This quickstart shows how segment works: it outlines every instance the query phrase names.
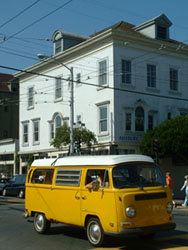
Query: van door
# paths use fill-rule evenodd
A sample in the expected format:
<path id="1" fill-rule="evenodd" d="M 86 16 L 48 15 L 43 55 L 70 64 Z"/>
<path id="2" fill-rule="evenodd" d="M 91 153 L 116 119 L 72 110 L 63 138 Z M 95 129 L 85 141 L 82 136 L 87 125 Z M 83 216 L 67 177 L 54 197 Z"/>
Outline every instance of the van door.
<path id="1" fill-rule="evenodd" d="M 109 174 L 108 169 L 89 169 L 86 174 L 86 177 L 85 186 L 82 190 L 81 197 L 81 206 L 82 220 L 82 224 L 84 225 L 87 215 L 91 216 L 93 215 L 98 217 L 104 230 L 110 231 L 114 231 L 116 227 L 116 212 L 114 195 L 110 187 L 109 176 Z M 99 188 L 95 189 L 94 185 L 96 185 L 96 182 L 99 182 Z"/>
<path id="2" fill-rule="evenodd" d="M 80 169 L 74 169 L 58 168 L 56 173 L 55 182 L 55 186 L 54 184 L 52 188 L 53 200 L 53 210 L 56 217 L 56 220 L 62 222 L 71 224 L 76 225 L 81 225 L 80 199 L 80 182 L 82 170 Z"/>

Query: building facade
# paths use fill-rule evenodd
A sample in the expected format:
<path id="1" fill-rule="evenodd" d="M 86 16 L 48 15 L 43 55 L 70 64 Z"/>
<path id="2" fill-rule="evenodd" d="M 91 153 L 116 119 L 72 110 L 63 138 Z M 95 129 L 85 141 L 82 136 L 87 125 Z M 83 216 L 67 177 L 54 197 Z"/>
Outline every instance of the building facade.
<path id="1" fill-rule="evenodd" d="M 92 154 L 122 154 L 139 152 L 139 142 L 146 131 L 151 130 L 158 124 L 174 116 L 188 114 L 188 77 L 187 73 L 188 63 L 188 51 L 185 45 L 170 38 L 170 28 L 172 24 L 166 15 L 162 15 L 137 26 L 124 22 L 120 22 L 89 37 L 82 36 L 58 30 L 53 33 L 54 55 L 39 62 L 26 69 L 29 73 L 24 72 L 16 73 L 14 77 L 19 78 L 20 88 L 20 117 L 19 121 L 20 131 L 19 153 L 21 157 L 23 168 L 25 160 L 31 155 L 43 158 L 61 156 L 68 153 L 68 148 L 63 146 L 61 150 L 56 149 L 50 144 L 54 138 L 56 129 L 65 123 L 70 125 L 70 101 L 74 108 L 74 124 L 85 124 L 86 128 L 95 133 L 97 138 L 97 143 L 92 148 Z M 71 99 L 70 72 L 71 67 L 74 75 L 73 82 L 74 88 L 73 99 Z"/>
<path id="2" fill-rule="evenodd" d="M 19 168 L 17 163 L 17 156 L 19 144 L 18 141 L 18 137 L 19 112 L 18 114 L 19 108 L 19 99 L 18 101 L 19 95 L 19 87 L 18 82 L 14 80 L 12 75 L 6 74 L 0 74 L 0 131 L 0 177 L 3 176 L 11 177 L 12 176 L 19 172 Z"/>

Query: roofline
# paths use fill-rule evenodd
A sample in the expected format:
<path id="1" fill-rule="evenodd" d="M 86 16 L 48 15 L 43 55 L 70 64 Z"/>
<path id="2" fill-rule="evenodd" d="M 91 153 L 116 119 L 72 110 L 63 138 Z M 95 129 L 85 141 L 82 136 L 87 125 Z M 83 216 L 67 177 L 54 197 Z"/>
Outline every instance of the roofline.
<path id="1" fill-rule="evenodd" d="M 29 71 L 32 72 L 40 72 L 40 69 L 45 66 L 51 63 L 53 63 L 53 58 L 57 59 L 55 60 L 59 60 L 65 58 L 66 58 L 76 52 L 86 48 L 96 43 L 109 38 L 110 38 L 111 36 L 112 40 L 115 35 L 119 36 L 124 37 L 127 39 L 135 39 L 136 41 L 140 41 L 144 43 L 150 43 L 158 45 L 164 44 L 169 46 L 166 47 L 172 49 L 174 48 L 176 53 L 180 54 L 177 49 L 178 45 L 183 45 L 182 43 L 177 41 L 177 44 L 170 43 L 171 40 L 167 41 L 154 40 L 154 39 L 144 36 L 140 37 L 133 34 L 127 33 L 120 30 L 116 30 L 116 25 L 120 24 L 122 22 L 120 22 L 113 25 L 103 31 L 98 33 L 94 36 L 90 37 L 86 40 L 68 49 L 62 53 L 59 53 L 50 57 L 46 60 L 40 61 L 30 66 L 22 71 L 16 72 L 13 77 L 21 77 L 29 73 Z M 182 46 L 181 50 L 182 54 L 185 50 Z M 56 64 L 53 65 L 57 66 Z"/>

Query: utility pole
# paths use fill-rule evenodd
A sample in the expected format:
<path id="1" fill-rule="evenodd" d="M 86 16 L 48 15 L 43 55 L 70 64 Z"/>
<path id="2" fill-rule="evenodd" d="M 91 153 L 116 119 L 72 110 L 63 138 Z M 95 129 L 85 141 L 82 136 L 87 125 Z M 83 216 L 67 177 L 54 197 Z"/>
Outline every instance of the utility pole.
<path id="1" fill-rule="evenodd" d="M 57 64 L 61 65 L 70 71 L 70 155 L 73 155 L 74 153 L 74 135 L 73 131 L 74 119 L 74 86 L 74 82 L 73 67 L 69 67 L 63 63 L 58 61 L 58 60 L 53 57 L 46 56 L 42 54 L 37 54 L 37 57 L 40 59 L 48 59 L 53 61 Z"/>

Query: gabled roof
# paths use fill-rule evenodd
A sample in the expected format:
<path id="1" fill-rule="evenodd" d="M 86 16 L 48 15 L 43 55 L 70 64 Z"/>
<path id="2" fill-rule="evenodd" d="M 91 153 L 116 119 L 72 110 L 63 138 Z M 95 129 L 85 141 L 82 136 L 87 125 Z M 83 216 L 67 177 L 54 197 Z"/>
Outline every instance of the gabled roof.
<path id="1" fill-rule="evenodd" d="M 139 25 L 134 28 L 137 32 L 138 31 L 142 29 L 152 25 L 155 24 L 160 24 L 166 26 L 164 27 L 169 27 L 173 24 L 172 23 L 166 16 L 167 15 L 162 14 L 149 20 Z"/>

